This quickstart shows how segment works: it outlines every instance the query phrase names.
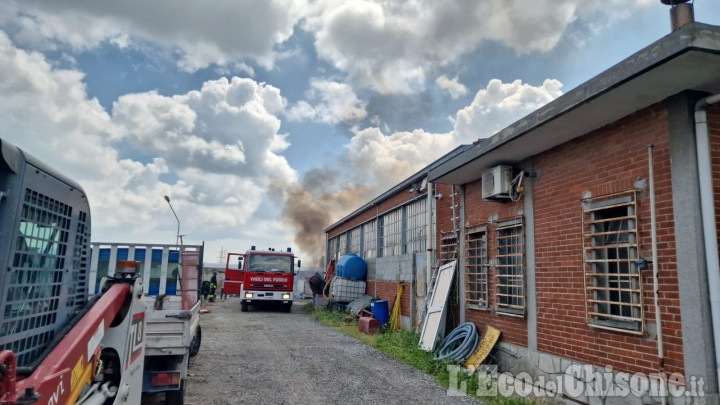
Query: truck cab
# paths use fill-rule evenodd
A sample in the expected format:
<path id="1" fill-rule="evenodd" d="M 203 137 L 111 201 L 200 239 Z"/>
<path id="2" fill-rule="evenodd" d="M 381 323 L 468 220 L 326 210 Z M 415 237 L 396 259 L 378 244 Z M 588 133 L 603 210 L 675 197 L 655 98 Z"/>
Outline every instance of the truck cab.
<path id="1" fill-rule="evenodd" d="M 246 312 L 250 305 L 273 303 L 281 304 L 285 312 L 290 312 L 292 307 L 294 284 L 294 277 L 300 269 L 301 261 L 295 257 L 290 248 L 285 251 L 277 251 L 273 249 L 258 250 L 253 246 L 244 254 L 229 254 L 226 269 L 225 291 L 229 293 L 237 292 L 241 299 L 241 311 Z M 232 257 L 237 257 L 238 270 L 230 269 L 229 265 Z"/>

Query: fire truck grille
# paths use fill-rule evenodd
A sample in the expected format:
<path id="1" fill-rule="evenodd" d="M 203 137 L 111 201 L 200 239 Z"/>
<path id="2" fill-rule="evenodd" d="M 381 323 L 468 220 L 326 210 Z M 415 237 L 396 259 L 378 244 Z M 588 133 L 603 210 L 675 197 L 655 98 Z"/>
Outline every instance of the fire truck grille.
<path id="1" fill-rule="evenodd" d="M 249 285 L 250 289 L 276 289 L 283 288 L 285 284 L 281 283 L 250 283 Z"/>

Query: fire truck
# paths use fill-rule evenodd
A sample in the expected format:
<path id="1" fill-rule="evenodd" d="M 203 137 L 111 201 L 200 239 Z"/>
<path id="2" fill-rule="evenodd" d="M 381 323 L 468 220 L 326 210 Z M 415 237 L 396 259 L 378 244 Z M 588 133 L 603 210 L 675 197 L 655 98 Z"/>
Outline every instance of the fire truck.
<path id="1" fill-rule="evenodd" d="M 112 249 L 102 277 L 94 278 L 99 263 L 103 263 L 97 254 L 91 254 L 91 219 L 88 199 L 81 186 L 20 149 L 0 139 L 0 266 L 0 370 L 0 404 L 80 404 L 84 405 L 141 404 L 142 391 L 165 391 L 167 403 L 183 404 L 187 356 L 196 353 L 199 346 L 199 325 L 192 330 L 185 325 L 179 335 L 187 339 L 171 346 L 176 356 L 157 357 L 158 353 L 146 353 L 154 350 L 156 338 L 147 330 L 166 325 L 150 319 L 156 315 L 189 324 L 194 318 L 195 302 L 184 295 L 176 310 L 164 290 L 156 297 L 150 298 L 156 308 L 146 306 L 149 270 L 144 275 L 134 254 L 123 258 Z M 186 284 L 193 280 L 189 276 L 202 252 L 184 253 L 192 259 L 177 264 Z M 147 367 L 149 358 L 160 366 Z M 162 265 L 171 248 L 165 248 Z M 180 358 L 183 364 L 174 364 L 174 358 Z M 144 267 L 156 264 L 147 259 Z"/>
<path id="2" fill-rule="evenodd" d="M 239 295 L 241 299 L 241 311 L 246 312 L 250 305 L 273 303 L 281 304 L 286 313 L 291 311 L 292 306 L 294 283 L 294 277 L 298 272 L 302 262 L 295 257 L 290 247 L 285 251 L 277 251 L 271 248 L 267 250 L 258 250 L 253 245 L 250 250 L 243 254 L 237 253 L 231 253 L 227 255 L 225 279 L 225 293 L 231 295 Z M 237 267 L 233 268 L 233 263 L 237 263 Z"/>

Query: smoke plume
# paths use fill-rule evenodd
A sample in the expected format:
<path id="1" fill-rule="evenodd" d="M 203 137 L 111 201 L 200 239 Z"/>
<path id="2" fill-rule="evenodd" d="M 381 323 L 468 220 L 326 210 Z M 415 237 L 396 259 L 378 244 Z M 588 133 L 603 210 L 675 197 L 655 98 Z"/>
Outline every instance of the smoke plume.
<path id="1" fill-rule="evenodd" d="M 303 177 L 301 183 L 296 183 L 288 186 L 285 191 L 285 203 L 283 209 L 283 216 L 288 219 L 294 231 L 295 242 L 302 251 L 311 254 L 311 263 L 324 268 L 323 258 L 325 254 L 325 236 L 324 229 L 370 200 L 373 196 L 373 191 L 367 187 L 349 183 L 338 185 L 340 173 L 329 169 L 315 169 L 307 172 Z"/>

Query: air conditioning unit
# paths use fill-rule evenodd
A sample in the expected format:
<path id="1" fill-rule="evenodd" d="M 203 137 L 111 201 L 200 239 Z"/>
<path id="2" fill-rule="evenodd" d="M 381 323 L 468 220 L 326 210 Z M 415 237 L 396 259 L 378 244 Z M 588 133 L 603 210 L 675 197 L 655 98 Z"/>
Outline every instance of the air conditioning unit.
<path id="1" fill-rule="evenodd" d="M 487 170 L 482 173 L 482 198 L 488 200 L 495 200 L 499 199 L 510 198 L 510 193 L 512 185 L 512 167 L 507 165 L 500 165 Z"/>

